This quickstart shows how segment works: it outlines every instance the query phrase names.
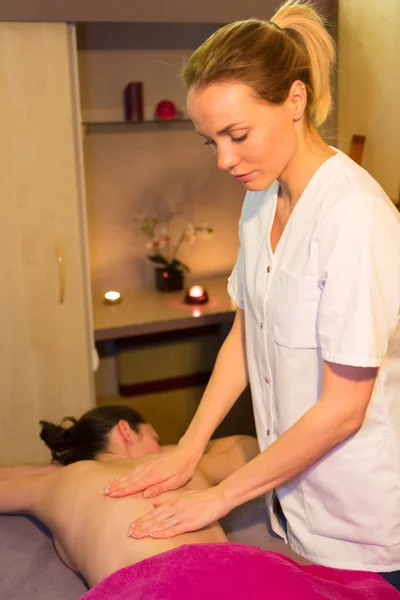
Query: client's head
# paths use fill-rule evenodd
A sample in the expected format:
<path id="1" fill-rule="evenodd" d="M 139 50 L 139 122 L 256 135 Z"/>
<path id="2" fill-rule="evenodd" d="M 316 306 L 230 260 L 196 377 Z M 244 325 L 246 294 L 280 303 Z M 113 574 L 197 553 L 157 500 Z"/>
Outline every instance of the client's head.
<path id="1" fill-rule="evenodd" d="M 40 420 L 41 430 L 40 436 L 50 450 L 54 461 L 66 465 L 82 460 L 93 460 L 106 453 L 125 458 L 141 456 L 159 452 L 158 435 L 150 424 L 146 423 L 142 416 L 136 410 L 124 405 L 97 407 L 87 412 L 78 420 L 73 417 L 65 417 L 59 425 Z"/>

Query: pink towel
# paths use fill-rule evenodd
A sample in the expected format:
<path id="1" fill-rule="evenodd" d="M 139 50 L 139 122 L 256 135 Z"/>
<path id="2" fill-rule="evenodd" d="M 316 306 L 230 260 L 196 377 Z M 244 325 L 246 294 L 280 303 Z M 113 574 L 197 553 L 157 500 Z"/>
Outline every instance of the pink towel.
<path id="1" fill-rule="evenodd" d="M 184 545 L 122 569 L 111 575 L 87 592 L 80 600 L 254 600 L 262 599 L 275 600 L 400 600 L 400 593 L 380 576 L 374 573 L 333 569 L 321 566 L 308 565 L 304 566 L 281 554 L 239 544 L 206 544 Z"/>

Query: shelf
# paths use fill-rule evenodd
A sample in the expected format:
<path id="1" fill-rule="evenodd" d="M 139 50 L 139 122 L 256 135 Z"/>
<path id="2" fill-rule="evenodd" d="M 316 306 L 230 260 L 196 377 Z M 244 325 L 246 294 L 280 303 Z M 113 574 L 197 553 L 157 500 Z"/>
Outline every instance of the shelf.
<path id="1" fill-rule="evenodd" d="M 129 129 L 133 128 L 140 129 L 146 129 L 150 128 L 155 129 L 166 129 L 180 127 L 182 126 L 186 128 L 193 125 L 191 119 L 173 119 L 169 120 L 157 120 L 135 121 L 86 121 L 81 124 L 89 129 L 115 129 L 113 128 L 121 129 Z"/>

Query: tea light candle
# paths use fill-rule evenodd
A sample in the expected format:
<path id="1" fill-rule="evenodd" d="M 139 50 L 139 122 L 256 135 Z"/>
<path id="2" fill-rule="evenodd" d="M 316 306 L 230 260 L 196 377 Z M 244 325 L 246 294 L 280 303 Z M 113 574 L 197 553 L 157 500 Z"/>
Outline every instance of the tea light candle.
<path id="1" fill-rule="evenodd" d="M 208 300 L 208 294 L 206 290 L 202 286 L 198 285 L 193 285 L 195 286 L 190 287 L 187 292 L 185 298 L 185 303 L 194 305 L 195 304 L 205 304 Z"/>
<path id="2" fill-rule="evenodd" d="M 121 302 L 122 299 L 120 293 L 116 291 L 109 291 L 104 294 L 104 303 L 107 304 L 111 305 L 115 305 Z"/>

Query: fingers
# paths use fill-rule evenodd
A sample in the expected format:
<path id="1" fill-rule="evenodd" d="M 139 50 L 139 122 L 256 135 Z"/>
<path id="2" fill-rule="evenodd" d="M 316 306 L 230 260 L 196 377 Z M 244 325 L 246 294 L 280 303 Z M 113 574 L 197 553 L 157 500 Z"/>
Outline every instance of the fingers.
<path id="1" fill-rule="evenodd" d="M 142 529 L 139 531 L 135 529 L 128 529 L 127 536 L 132 538 L 139 539 L 147 537 L 155 538 L 157 539 L 170 537 L 170 532 L 173 531 L 173 535 L 177 535 L 186 531 L 182 522 L 180 522 L 178 517 L 172 517 L 160 525 L 151 527 L 146 529 Z"/>
<path id="2" fill-rule="evenodd" d="M 161 485 L 158 483 L 162 477 L 157 477 L 157 475 L 153 469 L 146 469 L 147 465 L 141 465 L 129 474 L 129 475 L 112 480 L 103 490 L 103 494 L 116 498 L 138 493 L 155 484 Z M 152 497 L 157 495 L 157 493 L 153 493 L 153 495 L 147 497 Z"/>
<path id="3" fill-rule="evenodd" d="M 162 531 L 158 531 L 153 533 L 150 533 L 150 537 L 156 539 L 164 539 L 177 536 L 185 533 L 192 530 L 187 528 L 183 523 L 181 523 L 175 526 L 172 526 Z"/>
<path id="4" fill-rule="evenodd" d="M 176 477 L 172 477 L 167 479 L 163 482 L 156 485 L 150 485 L 143 493 L 144 498 L 152 498 L 157 496 L 165 492 L 175 490 L 179 487 L 176 483 Z"/>
<path id="5" fill-rule="evenodd" d="M 186 483 L 191 476 L 191 472 L 184 469 L 186 459 L 182 461 L 182 455 L 169 453 L 161 457 L 159 454 L 149 457 L 148 461 L 140 465 L 136 468 L 128 475 L 112 481 L 104 488 L 103 494 L 116 498 L 138 493 L 144 491 L 144 497 L 151 498 L 156 496 L 164 492 L 176 489 Z"/>
<path id="6" fill-rule="evenodd" d="M 127 536 L 132 538 L 139 539 L 147 537 L 151 537 L 157 539 L 162 539 L 178 535 L 188 531 L 187 526 L 183 523 L 178 515 L 175 514 L 168 517 L 164 516 L 162 520 L 153 524 L 145 524 L 137 525 L 133 524 L 127 531 Z"/>
<path id="7" fill-rule="evenodd" d="M 113 481 L 103 489 L 103 495 L 109 496 L 115 498 L 126 497 L 124 496 L 135 494 L 144 490 L 147 484 L 135 481 L 133 482 L 127 478 L 126 480 L 121 480 L 117 482 Z"/>
<path id="8" fill-rule="evenodd" d="M 143 496 L 146 498 L 153 498 L 165 492 L 175 490 L 179 486 L 175 476 L 167 479 L 163 482 L 152 485 L 154 483 L 149 476 L 144 475 L 140 478 L 132 481 L 132 479 L 135 475 L 135 471 L 128 476 L 114 480 L 103 489 L 103 494 L 116 498 L 132 495 L 143 491 Z"/>
<path id="9" fill-rule="evenodd" d="M 166 502 L 159 505 L 147 514 L 131 523 L 126 534 L 130 537 L 138 538 L 147 537 L 154 532 L 179 524 L 181 519 L 178 515 L 178 511 L 175 503 Z"/>
<path id="10" fill-rule="evenodd" d="M 149 537 L 156 539 L 163 539 L 176 536 L 197 529 L 195 524 L 190 525 L 188 521 L 176 514 L 168 516 L 164 516 L 162 520 L 155 522 L 154 519 L 151 523 L 147 522 L 142 524 L 134 522 L 129 528 L 126 536 L 138 539 Z"/>
<path id="11" fill-rule="evenodd" d="M 160 504 L 155 508 L 138 519 L 132 522 L 128 530 L 138 532 L 149 529 L 152 525 L 158 524 L 164 520 L 176 516 L 177 512 L 176 507 L 170 502 L 165 502 Z"/>
<path id="12" fill-rule="evenodd" d="M 208 510 L 210 502 L 209 496 L 205 496 L 205 491 L 199 492 L 187 492 L 181 495 L 180 499 L 172 499 L 161 503 L 151 511 L 140 518 L 132 522 L 127 532 L 128 536 L 137 539 L 148 537 L 160 539 L 176 536 L 190 531 L 194 531 L 214 521 L 219 515 L 218 511 Z"/>

